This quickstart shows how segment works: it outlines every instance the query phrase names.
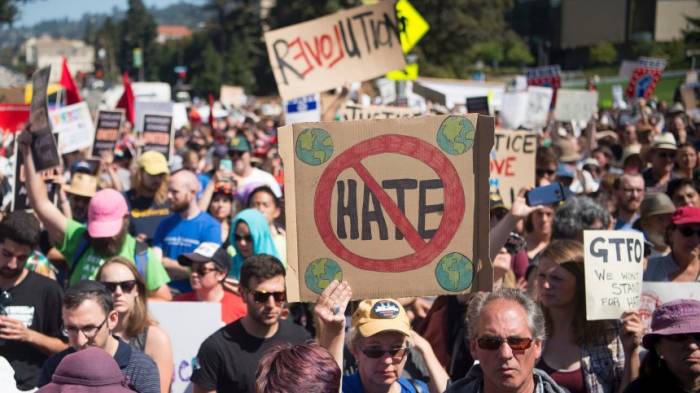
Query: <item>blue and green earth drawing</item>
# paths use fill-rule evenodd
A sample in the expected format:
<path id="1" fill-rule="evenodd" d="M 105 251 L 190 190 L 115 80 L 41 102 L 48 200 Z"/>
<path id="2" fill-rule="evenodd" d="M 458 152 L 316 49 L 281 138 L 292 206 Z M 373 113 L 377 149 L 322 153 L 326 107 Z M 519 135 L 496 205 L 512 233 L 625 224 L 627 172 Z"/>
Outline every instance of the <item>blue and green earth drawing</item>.
<path id="1" fill-rule="evenodd" d="M 458 292 L 465 290 L 471 286 L 474 270 L 472 261 L 465 256 L 456 252 L 452 252 L 442 257 L 438 263 L 435 272 L 437 280 L 440 286 L 447 291 Z"/>
<path id="2" fill-rule="evenodd" d="M 301 131 L 297 138 L 295 149 L 296 154 L 299 159 L 305 163 L 313 166 L 320 165 L 329 160 L 333 153 L 333 142 L 329 134 L 326 130 L 319 128 L 308 128 Z"/>
<path id="3" fill-rule="evenodd" d="M 470 120 L 464 117 L 458 116 L 450 116 L 443 121 L 437 133 L 437 142 L 443 151 L 451 155 L 459 155 L 467 152 L 474 145 L 475 131 L 474 126 Z"/>
<path id="4" fill-rule="evenodd" d="M 337 262 L 328 258 L 319 258 L 310 263 L 306 269 L 304 277 L 306 285 L 312 292 L 319 294 L 334 280 L 342 281 L 342 270 Z"/>

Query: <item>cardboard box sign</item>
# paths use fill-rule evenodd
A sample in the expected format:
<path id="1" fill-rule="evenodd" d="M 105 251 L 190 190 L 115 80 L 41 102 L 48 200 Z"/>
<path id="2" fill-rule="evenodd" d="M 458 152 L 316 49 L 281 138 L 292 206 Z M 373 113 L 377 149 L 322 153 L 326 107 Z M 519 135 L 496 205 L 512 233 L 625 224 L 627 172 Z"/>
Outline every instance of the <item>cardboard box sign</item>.
<path id="1" fill-rule="evenodd" d="M 331 89 L 348 83 L 367 80 L 404 67 L 405 63 L 399 36 L 400 27 L 396 17 L 394 1 L 383 1 L 373 5 L 365 5 L 342 11 L 330 15 L 265 33 L 265 39 L 268 53 L 280 96 L 286 100 Z"/>
<path id="2" fill-rule="evenodd" d="M 495 134 L 495 141 L 490 160 L 490 182 L 492 191 L 498 191 L 506 207 L 510 207 L 521 188 L 529 189 L 535 186 L 535 155 L 537 148 L 537 138 L 535 132 L 508 130 L 497 130 Z"/>
<path id="3" fill-rule="evenodd" d="M 359 120 L 380 119 L 399 118 L 420 116 L 421 112 L 420 109 L 415 108 L 380 105 L 372 105 L 366 106 L 350 104 L 346 104 L 339 112 L 340 119 L 345 121 L 350 120 Z"/>
<path id="4" fill-rule="evenodd" d="M 287 243 L 287 290 L 290 301 L 313 301 L 332 279 L 349 281 L 356 299 L 446 294 L 492 289 L 492 272 L 488 257 L 489 234 L 488 197 L 489 155 L 494 139 L 494 121 L 492 117 L 471 114 L 467 116 L 436 116 L 416 118 L 297 124 L 280 128 L 280 152 L 285 164 Z"/>

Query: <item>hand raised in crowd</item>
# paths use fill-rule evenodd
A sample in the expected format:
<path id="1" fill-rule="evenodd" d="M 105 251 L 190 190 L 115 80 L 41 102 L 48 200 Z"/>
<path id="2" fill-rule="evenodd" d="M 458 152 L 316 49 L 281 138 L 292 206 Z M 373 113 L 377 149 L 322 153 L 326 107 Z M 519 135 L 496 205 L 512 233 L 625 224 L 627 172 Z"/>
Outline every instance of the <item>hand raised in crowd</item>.
<path id="1" fill-rule="evenodd" d="M 621 338 L 624 350 L 626 354 L 630 354 L 641 348 L 642 340 L 644 333 L 645 327 L 638 312 L 635 311 L 623 313 L 621 317 L 622 323 L 621 334 Z"/>
<path id="2" fill-rule="evenodd" d="M 523 188 L 519 192 L 512 204 L 510 213 L 517 219 L 524 219 L 533 212 L 542 208 L 541 206 L 530 206 L 528 205 L 525 197 L 528 190 Z"/>
<path id="3" fill-rule="evenodd" d="M 348 283 L 344 281 L 340 282 L 333 280 L 321 294 L 314 307 L 314 313 L 319 318 L 321 329 L 330 329 L 336 331 L 344 329 L 345 321 L 345 311 L 352 296 L 352 292 Z"/>

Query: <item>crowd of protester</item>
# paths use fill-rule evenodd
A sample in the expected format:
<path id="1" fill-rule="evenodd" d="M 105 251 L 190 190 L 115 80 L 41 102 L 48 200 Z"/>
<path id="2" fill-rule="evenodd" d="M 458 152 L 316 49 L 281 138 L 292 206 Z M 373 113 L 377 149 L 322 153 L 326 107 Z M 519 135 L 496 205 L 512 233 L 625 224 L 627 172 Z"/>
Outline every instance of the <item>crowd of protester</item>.
<path id="1" fill-rule="evenodd" d="M 65 154 L 56 199 L 50 199 L 44 179 L 34 169 L 29 131 L 19 132 L 15 142 L 26 160 L 22 173 L 33 212 L 8 211 L 0 223 L 0 391 L 167 393 L 174 377 L 173 343 L 148 310 L 149 301 L 203 301 L 220 303 L 222 327 L 201 343 L 191 377 L 192 392 L 365 392 L 369 393 L 564 392 L 579 393 L 700 392 L 700 301 L 682 299 L 658 306 L 647 330 L 638 311 L 628 311 L 615 320 L 587 321 L 582 231 L 589 229 L 636 230 L 645 236 L 644 281 L 700 282 L 700 134 L 681 106 L 637 99 L 629 109 L 600 110 L 585 126 L 552 122 L 537 132 L 536 187 L 561 182 L 572 196 L 554 205 L 528 206 L 523 189 L 507 207 L 495 189 L 490 195 L 490 254 L 494 268 L 493 292 L 431 297 L 350 301 L 353 292 L 346 282 L 331 282 L 314 305 L 286 303 L 283 171 L 277 149 L 277 118 L 225 117 L 207 124 L 196 121 L 176 133 L 171 160 L 156 151 L 142 152 L 137 135 L 126 122 L 114 153 L 102 154 L 96 169 L 82 153 Z"/>

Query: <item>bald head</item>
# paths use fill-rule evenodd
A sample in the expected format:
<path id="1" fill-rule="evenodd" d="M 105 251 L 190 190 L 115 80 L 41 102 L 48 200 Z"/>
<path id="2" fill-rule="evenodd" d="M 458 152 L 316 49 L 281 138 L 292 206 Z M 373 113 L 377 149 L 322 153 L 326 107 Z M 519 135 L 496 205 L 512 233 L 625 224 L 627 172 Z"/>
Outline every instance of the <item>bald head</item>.
<path id="1" fill-rule="evenodd" d="M 171 211 L 179 213 L 185 217 L 198 212 L 199 210 L 197 206 L 196 195 L 200 188 L 198 179 L 193 172 L 186 170 L 182 170 L 173 174 L 170 178 L 168 184 L 168 199 L 170 203 L 170 207 Z"/>
<path id="2" fill-rule="evenodd" d="M 200 188 L 200 184 L 198 179 L 196 175 L 192 172 L 188 170 L 180 170 L 173 174 L 170 179 L 170 185 L 171 187 L 180 191 L 190 191 L 195 193 L 199 192 Z"/>

